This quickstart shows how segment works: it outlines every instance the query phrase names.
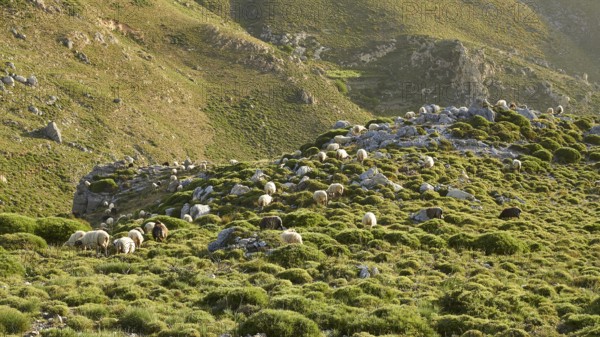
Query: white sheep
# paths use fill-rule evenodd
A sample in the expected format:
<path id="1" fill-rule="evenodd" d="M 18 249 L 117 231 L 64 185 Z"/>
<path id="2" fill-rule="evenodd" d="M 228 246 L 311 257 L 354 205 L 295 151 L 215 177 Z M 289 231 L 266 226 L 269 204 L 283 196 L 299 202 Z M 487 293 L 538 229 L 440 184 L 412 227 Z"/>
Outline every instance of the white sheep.
<path id="1" fill-rule="evenodd" d="M 149 222 L 144 225 L 144 229 L 146 233 L 152 233 L 152 231 L 155 225 L 155 222 Z"/>
<path id="2" fill-rule="evenodd" d="M 559 115 L 563 113 L 564 111 L 564 109 L 562 105 L 558 105 L 557 109 L 556 110 L 556 115 Z"/>
<path id="3" fill-rule="evenodd" d="M 317 154 L 318 159 L 320 162 L 324 162 L 327 158 L 327 154 L 325 152 L 321 151 Z M 338 145 L 340 144 L 335 144 Z"/>
<path id="4" fill-rule="evenodd" d="M 551 107 L 547 109 L 546 113 L 550 114 L 554 114 L 554 109 Z"/>
<path id="5" fill-rule="evenodd" d="M 108 218 L 107 218 L 105 222 L 107 226 L 112 226 L 114 223 L 114 218 L 110 217 Z"/>
<path id="6" fill-rule="evenodd" d="M 344 191 L 344 187 L 342 184 L 338 183 L 333 183 L 328 187 L 327 191 L 326 191 L 329 197 L 334 198 L 341 197 Z"/>
<path id="7" fill-rule="evenodd" d="M 110 235 L 106 232 L 102 230 L 91 231 L 86 233 L 79 239 L 75 241 L 75 246 L 81 247 L 85 250 L 89 248 L 95 248 L 96 252 L 96 256 L 98 253 L 100 248 L 104 249 L 105 256 L 108 256 L 108 247 L 110 240 Z"/>
<path id="8" fill-rule="evenodd" d="M 506 100 L 501 99 L 500 101 L 499 99 L 495 105 L 497 107 L 508 107 L 507 102 Z"/>
<path id="9" fill-rule="evenodd" d="M 339 160 L 343 160 L 349 158 L 349 156 L 346 150 L 342 149 L 338 149 L 336 152 L 336 158 Z"/>
<path id="10" fill-rule="evenodd" d="M 170 177 L 170 181 L 177 181 L 178 179 L 176 175 L 171 175 Z"/>
<path id="11" fill-rule="evenodd" d="M 424 168 L 432 168 L 434 165 L 434 159 L 430 156 L 425 156 L 422 166 Z"/>
<path id="12" fill-rule="evenodd" d="M 353 135 L 359 135 L 363 132 L 367 130 L 366 129 L 364 126 L 360 125 L 354 125 L 351 130 Z"/>
<path id="13" fill-rule="evenodd" d="M 294 243 L 303 244 L 301 235 L 298 233 L 293 229 L 287 229 L 281 233 L 281 238 L 284 242 L 289 244 Z"/>
<path id="14" fill-rule="evenodd" d="M 189 214 L 185 214 L 182 219 L 185 221 L 190 222 L 190 223 L 193 222 L 193 219 L 191 215 Z"/>
<path id="15" fill-rule="evenodd" d="M 84 231 L 79 230 L 72 234 L 69 238 L 63 245 L 64 246 L 74 246 L 76 241 L 78 240 L 85 235 L 86 232 Z"/>
<path id="16" fill-rule="evenodd" d="M 426 109 L 424 108 L 426 107 L 420 107 L 420 108 L 418 112 L 419 114 L 423 114 L 427 113 Z"/>
<path id="17" fill-rule="evenodd" d="M 358 160 L 361 164 L 368 156 L 367 151 L 363 149 L 359 149 L 357 152 L 357 162 Z"/>
<path id="18" fill-rule="evenodd" d="M 135 250 L 136 245 L 134 241 L 129 237 L 123 237 L 113 241 L 113 246 L 114 246 L 116 250 L 116 254 L 121 254 L 119 253 L 128 254 L 133 253 Z"/>
<path id="19" fill-rule="evenodd" d="M 199 166 L 200 170 L 205 171 L 207 170 L 207 163 L 205 162 L 203 162 L 199 164 Z"/>
<path id="20" fill-rule="evenodd" d="M 375 226 L 376 226 L 377 222 L 376 217 L 373 212 L 368 212 L 363 216 L 362 223 L 363 227 L 367 228 L 371 228 Z"/>
<path id="21" fill-rule="evenodd" d="M 178 169 L 174 168 L 171 170 L 171 174 L 174 175 L 176 175 L 178 171 L 176 170 Z"/>
<path id="22" fill-rule="evenodd" d="M 373 131 L 377 130 L 380 127 L 379 124 L 373 123 L 372 122 L 369 126 L 368 130 Z"/>
<path id="23" fill-rule="evenodd" d="M 405 114 L 404 118 L 407 119 L 411 119 L 416 117 L 416 115 L 414 111 L 410 111 L 406 113 Z"/>
<path id="24" fill-rule="evenodd" d="M 233 159 L 232 158 L 229 162 L 230 165 L 235 165 L 239 163 L 237 160 Z"/>
<path id="25" fill-rule="evenodd" d="M 340 144 L 336 143 L 330 143 L 332 144 L 328 144 L 326 148 L 327 151 L 336 151 L 340 148 Z"/>
<path id="26" fill-rule="evenodd" d="M 520 160 L 514 159 L 512 162 L 512 169 L 517 170 L 515 171 L 520 172 L 522 166 L 522 162 Z"/>
<path id="27" fill-rule="evenodd" d="M 275 194 L 276 192 L 276 186 L 274 182 L 267 182 L 264 187 L 264 192 L 269 195 Z"/>
<path id="28" fill-rule="evenodd" d="M 352 137 L 340 135 L 338 135 L 334 137 L 334 142 L 340 144 L 344 144 L 348 143 L 352 141 Z"/>
<path id="29" fill-rule="evenodd" d="M 183 185 L 179 184 L 176 189 L 177 192 L 179 192 L 183 190 Z"/>
<path id="30" fill-rule="evenodd" d="M 144 218 L 146 214 L 147 213 L 143 210 L 140 210 L 138 214 L 139 219 L 140 218 Z"/>
<path id="31" fill-rule="evenodd" d="M 144 240 L 142 233 L 137 229 L 133 229 L 128 232 L 128 237 L 132 239 L 135 244 L 135 245 L 137 248 L 141 248 L 141 246 Z"/>
<path id="32" fill-rule="evenodd" d="M 258 206 L 261 210 L 265 207 L 271 204 L 271 203 L 273 199 L 270 195 L 266 194 L 264 194 L 260 196 L 258 200 Z"/>
<path id="33" fill-rule="evenodd" d="M 327 192 L 323 190 L 318 190 L 313 193 L 313 200 L 319 205 L 321 205 L 326 206 L 328 201 Z"/>

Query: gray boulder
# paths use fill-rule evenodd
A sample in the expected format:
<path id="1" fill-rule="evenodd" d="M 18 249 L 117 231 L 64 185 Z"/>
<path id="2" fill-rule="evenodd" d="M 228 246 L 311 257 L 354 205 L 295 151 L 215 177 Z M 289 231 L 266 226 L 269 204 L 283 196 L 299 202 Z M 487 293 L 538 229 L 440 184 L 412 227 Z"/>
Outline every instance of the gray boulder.
<path id="1" fill-rule="evenodd" d="M 247 193 L 251 191 L 251 189 L 247 186 L 242 185 L 240 184 L 236 184 L 229 193 L 235 195 L 239 196 Z"/>
<path id="2" fill-rule="evenodd" d="M 27 83 L 27 79 L 24 77 L 19 75 L 15 75 L 14 77 L 13 75 L 14 80 L 20 83 L 25 84 Z"/>
<path id="3" fill-rule="evenodd" d="M 597 125 L 593 127 L 588 131 L 588 134 L 596 135 L 600 135 L 600 125 Z"/>
<path id="4" fill-rule="evenodd" d="M 209 214 L 211 209 L 208 205 L 206 205 L 196 204 L 190 208 L 190 212 L 189 214 L 191 215 L 192 219 L 196 220 L 198 217 Z"/>
<path id="5" fill-rule="evenodd" d="M 412 126 L 410 126 L 400 127 L 397 133 L 397 136 L 401 138 L 412 137 L 418 136 L 419 135 L 417 130 L 416 127 Z"/>
<path id="6" fill-rule="evenodd" d="M 343 120 L 339 120 L 334 124 L 333 129 L 340 129 L 349 127 L 351 124 L 347 121 Z"/>
<path id="7" fill-rule="evenodd" d="M 537 118 L 536 114 L 532 111 L 527 108 L 521 109 L 522 108 L 517 108 L 516 111 L 521 115 L 529 119 L 530 120 Z"/>
<path id="8" fill-rule="evenodd" d="M 50 139 L 55 141 L 59 143 L 62 143 L 62 138 L 61 133 L 56 123 L 54 122 L 50 122 L 43 130 L 44 135 Z"/>
<path id="9" fill-rule="evenodd" d="M 31 76 L 27 78 L 26 84 L 30 86 L 37 86 L 38 82 L 36 76 L 32 75 Z"/>
<path id="10" fill-rule="evenodd" d="M 1 79 L 1 81 L 7 86 L 14 86 L 15 82 L 13 78 L 9 76 L 6 76 Z"/>
<path id="11" fill-rule="evenodd" d="M 216 240 L 208 244 L 208 250 L 209 252 L 213 252 L 220 249 L 225 248 L 225 243 L 229 238 L 231 234 L 235 231 L 236 227 L 231 227 L 225 229 L 220 232 L 219 233 Z"/>

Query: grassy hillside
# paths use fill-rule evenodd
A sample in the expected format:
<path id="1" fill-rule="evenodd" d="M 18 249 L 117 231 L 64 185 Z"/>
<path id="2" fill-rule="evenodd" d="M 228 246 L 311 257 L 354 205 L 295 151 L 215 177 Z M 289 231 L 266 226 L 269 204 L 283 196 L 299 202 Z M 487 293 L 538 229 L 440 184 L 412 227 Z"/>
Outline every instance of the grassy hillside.
<path id="1" fill-rule="evenodd" d="M 25 0 L 0 1 L 0 53 L 1 69 L 27 77 L 34 74 L 40 83 L 35 87 L 22 85 L 4 86 L 0 93 L 0 147 L 4 153 L 0 160 L 0 172 L 9 182 L 0 188 L 0 210 L 39 215 L 67 212 L 76 181 L 95 164 L 129 155 L 137 158 L 139 164 L 183 158 L 223 161 L 231 158 L 252 159 L 278 155 L 305 142 L 326 129 L 337 119 L 364 119 L 368 114 L 347 100 L 330 81 L 317 74 L 314 64 L 298 64 L 290 60 L 288 55 L 250 36 L 235 23 L 224 21 L 195 3 L 160 1 L 47 1 L 44 7 Z M 46 140 L 34 131 L 46 125 L 51 120 L 58 124 L 64 140 L 62 145 Z M 317 104 L 305 104 L 300 100 L 303 91 L 314 96 Z M 25 39 L 16 38 L 11 30 L 26 35 Z M 29 112 L 30 105 L 41 111 L 42 115 Z M 56 103 L 48 104 L 51 96 L 58 97 Z"/>
<path id="2" fill-rule="evenodd" d="M 361 72 L 363 77 L 346 81 L 355 90 L 350 90 L 350 97 L 362 106 L 375 110 L 380 114 L 392 115 L 416 109 L 427 100 L 443 101 L 447 105 L 465 101 L 465 96 L 455 99 L 444 92 L 468 90 L 469 81 L 458 81 L 453 75 L 456 67 L 445 68 L 446 57 L 437 55 L 422 69 L 411 64 L 420 46 L 409 43 L 411 37 L 428 37 L 430 45 L 436 42 L 447 43 L 458 40 L 473 54 L 484 51 L 483 64 L 490 69 L 478 81 L 482 82 L 488 97 L 531 104 L 540 110 L 559 104 L 567 105 L 560 96 L 570 96 L 569 108 L 580 113 L 594 113 L 599 100 L 598 87 L 588 84 L 598 80 L 597 60 L 600 55 L 588 38 L 594 36 L 600 7 L 594 2 L 502 1 L 442 1 L 432 0 L 416 2 L 388 1 L 344 1 L 333 3 L 325 1 L 310 1 L 310 6 L 291 0 L 271 1 L 241 1 L 224 13 L 234 12 L 233 17 L 256 36 L 261 36 L 267 29 L 276 34 L 288 33 L 293 35 L 303 33 L 309 36 L 299 44 L 309 50 L 308 55 L 320 45 L 327 48 L 320 56 L 324 59 Z M 211 1 L 215 11 L 226 6 L 225 1 Z M 421 90 L 436 90 L 442 94 L 422 95 Z M 545 89 L 546 82 L 553 86 L 552 94 Z M 589 75 L 589 83 L 581 79 L 584 72 Z M 454 50 L 451 44 L 447 52 Z M 428 69 L 431 74 L 424 74 Z"/>
<path id="3" fill-rule="evenodd" d="M 133 333 L 154 336 L 243 336 L 261 333 L 278 337 L 461 336 L 598 336 L 600 269 L 598 261 L 600 194 L 598 166 L 600 137 L 584 134 L 597 122 L 588 118 L 554 119 L 547 115 L 531 123 L 510 111 L 496 110 L 498 122 L 492 124 L 479 117 L 449 125 L 450 134 L 434 132 L 436 126 L 405 121 L 388 131 L 414 126 L 429 139 L 425 148 L 389 146 L 372 151 L 364 163 L 337 160 L 333 151 L 323 163 L 313 157 L 319 147 L 346 130 L 331 131 L 303 147 L 302 155 L 285 155 L 285 165 L 251 162 L 211 167 L 207 172 L 197 169 L 178 173 L 179 179 L 192 178 L 191 183 L 177 193 L 156 192 L 134 197 L 138 205 L 121 211 L 135 214 L 106 229 L 115 237 L 124 236 L 128 230 L 160 219 L 171 231 L 166 242 L 156 242 L 147 233 L 145 242 L 134 254 L 97 257 L 93 254 L 45 244 L 68 239 L 68 232 L 48 237 L 55 231 L 40 231 L 40 221 L 12 214 L 0 214 L 0 273 L 0 329 L 17 336 L 30 329 L 41 330 L 41 336 L 119 336 Z M 191 199 L 195 189 L 215 188 L 204 201 L 212 210 L 192 223 L 178 219 L 183 203 L 200 203 Z M 303 244 L 284 244 L 278 230 L 259 230 L 259 221 L 266 215 L 280 215 L 284 225 L 302 234 Z M 260 168 L 277 187 L 273 203 L 261 210 L 256 205 L 266 180 L 255 182 L 250 178 Z M 312 199 L 313 191 L 327 188 L 333 181 L 345 185 L 343 196 L 318 207 Z M 481 139 L 501 153 L 481 155 L 451 145 L 462 139 Z M 368 184 L 359 176 L 373 167 L 403 189 L 383 184 Z M 411 215 L 434 205 L 443 209 L 444 218 L 415 222 Z M 225 228 L 233 228 L 225 248 L 209 252 L 207 246 Z M 497 217 L 505 207 L 521 207 L 521 218 L 504 220 Z M 360 222 L 366 211 L 375 213 L 378 225 L 370 229 Z M 512 159 L 501 156 L 508 148 L 523 164 L 520 173 L 511 168 Z M 173 207 L 175 218 L 163 215 L 136 219 L 139 210 L 161 214 Z M 302 165 L 312 168 L 305 183 L 291 170 Z M 243 242 L 264 241 L 267 251 L 252 252 Z M 228 193 L 236 183 L 250 187 L 248 193 L 238 196 Z M 354 137 L 344 148 L 354 157 L 361 137 Z M 472 195 L 466 200 L 450 197 L 451 186 Z M 421 161 L 426 154 L 436 159 L 433 168 L 422 168 Z M 371 276 L 362 278 L 359 266 L 366 266 Z M 423 182 L 439 188 L 423 192 Z"/>

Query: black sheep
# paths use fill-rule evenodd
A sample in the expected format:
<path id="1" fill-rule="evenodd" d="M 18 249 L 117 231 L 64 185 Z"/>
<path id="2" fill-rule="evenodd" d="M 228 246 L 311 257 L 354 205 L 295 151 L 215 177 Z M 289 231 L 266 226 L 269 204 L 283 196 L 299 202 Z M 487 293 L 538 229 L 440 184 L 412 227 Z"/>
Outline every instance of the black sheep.
<path id="1" fill-rule="evenodd" d="M 437 207 L 434 207 L 426 209 L 426 214 L 429 219 L 433 219 L 435 218 L 439 219 L 443 219 L 443 211 L 441 208 Z"/>
<path id="2" fill-rule="evenodd" d="M 507 208 L 503 210 L 499 216 L 499 219 L 503 219 L 516 218 L 514 217 L 519 218 L 522 211 L 522 210 L 517 207 L 510 207 L 512 208 Z"/>
<path id="3" fill-rule="evenodd" d="M 278 216 L 267 216 L 262 219 L 259 225 L 262 231 L 263 230 L 268 229 L 283 230 L 287 229 L 282 225 L 282 219 Z"/>

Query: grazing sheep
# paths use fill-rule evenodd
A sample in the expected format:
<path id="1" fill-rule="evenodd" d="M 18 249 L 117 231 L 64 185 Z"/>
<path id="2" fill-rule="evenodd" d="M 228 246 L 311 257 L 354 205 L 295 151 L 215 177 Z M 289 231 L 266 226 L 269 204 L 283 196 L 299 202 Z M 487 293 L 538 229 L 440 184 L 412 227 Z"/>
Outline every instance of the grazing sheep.
<path id="1" fill-rule="evenodd" d="M 426 209 L 426 214 L 429 219 L 433 219 L 435 218 L 439 219 L 443 219 L 443 210 L 439 207 L 434 207 Z"/>
<path id="2" fill-rule="evenodd" d="M 75 242 L 85 235 L 86 232 L 84 231 L 79 230 L 72 234 L 69 238 L 63 245 L 64 246 L 71 246 L 71 247 L 75 245 Z"/>
<path id="3" fill-rule="evenodd" d="M 559 105 L 556 110 L 556 115 L 561 115 L 564 111 L 564 109 L 562 105 Z"/>
<path id="4" fill-rule="evenodd" d="M 207 163 L 205 162 L 203 162 L 199 164 L 199 166 L 200 170 L 205 171 L 207 170 Z"/>
<path id="5" fill-rule="evenodd" d="M 153 229 L 152 230 L 152 234 L 155 241 L 158 241 L 160 242 L 165 241 L 168 235 L 168 230 L 166 226 L 161 222 L 157 221 Z"/>
<path id="6" fill-rule="evenodd" d="M 367 130 L 364 126 L 360 125 L 354 125 L 351 130 L 353 135 L 359 135 L 363 132 Z"/>
<path id="7" fill-rule="evenodd" d="M 177 176 L 173 175 L 170 176 L 170 181 L 177 181 L 178 180 Z"/>
<path id="8" fill-rule="evenodd" d="M 430 156 L 426 156 L 424 159 L 422 166 L 424 168 L 432 168 L 434 165 L 434 159 Z"/>
<path id="9" fill-rule="evenodd" d="M 498 100 L 495 106 L 498 107 L 508 107 L 507 102 L 506 100 L 500 99 L 502 100 Z"/>
<path id="10" fill-rule="evenodd" d="M 258 206 L 261 210 L 265 207 L 271 204 L 271 203 L 273 199 L 270 195 L 266 194 L 264 194 L 260 196 L 258 200 Z"/>
<path id="11" fill-rule="evenodd" d="M 376 217 L 373 212 L 366 212 L 362 220 L 362 223 L 363 227 L 367 228 L 371 228 L 375 226 L 376 226 L 377 222 Z"/>
<path id="12" fill-rule="evenodd" d="M 368 155 L 367 151 L 363 149 L 359 149 L 357 152 L 357 162 L 358 160 L 361 164 L 366 158 L 367 160 Z"/>
<path id="13" fill-rule="evenodd" d="M 141 228 L 141 227 L 137 227 L 133 229 L 136 230 L 140 233 L 143 234 L 146 232 Z"/>
<path id="14" fill-rule="evenodd" d="M 110 217 L 108 218 L 107 218 L 105 222 L 107 226 L 113 226 L 114 224 L 114 218 Z"/>
<path id="15" fill-rule="evenodd" d="M 425 108 L 426 107 L 421 107 L 418 112 L 420 114 L 425 114 L 427 112 Z"/>
<path id="16" fill-rule="evenodd" d="M 554 114 L 554 109 L 550 107 L 550 108 L 547 109 L 546 113 L 550 114 Z"/>
<path id="17" fill-rule="evenodd" d="M 294 243 L 303 244 L 301 235 L 298 233 L 293 229 L 289 229 L 282 232 L 281 237 L 284 242 L 289 244 Z"/>
<path id="18" fill-rule="evenodd" d="M 133 239 L 129 237 L 123 237 L 113 241 L 113 246 L 114 246 L 116 250 L 116 254 L 121 254 L 119 253 L 128 254 L 132 253 L 135 251 L 136 245 Z"/>
<path id="19" fill-rule="evenodd" d="M 416 115 L 414 111 L 410 111 L 406 113 L 405 114 L 404 118 L 407 119 L 411 119 L 416 117 Z"/>
<path id="20" fill-rule="evenodd" d="M 146 214 L 147 213 L 143 210 L 140 210 L 138 214 L 139 219 L 140 218 L 144 218 Z"/>
<path id="21" fill-rule="evenodd" d="M 176 175 L 177 173 L 177 169 L 175 168 L 174 167 L 171 171 L 172 176 L 173 175 Z"/>
<path id="22" fill-rule="evenodd" d="M 155 222 L 149 222 L 144 225 L 144 229 L 146 233 L 152 233 L 153 229 L 155 226 Z"/>
<path id="23" fill-rule="evenodd" d="M 521 168 L 522 166 L 522 162 L 520 160 L 514 159 L 512 162 L 512 169 L 513 169 L 520 173 Z"/>
<path id="24" fill-rule="evenodd" d="M 344 144 L 348 143 L 352 141 L 352 137 L 345 136 L 339 135 L 338 135 L 334 137 L 334 142 L 340 144 Z"/>
<path id="25" fill-rule="evenodd" d="M 136 248 L 141 248 L 141 246 L 144 240 L 142 233 L 140 233 L 137 229 L 133 229 L 128 232 L 128 237 L 132 239 L 135 243 Z"/>
<path id="26" fill-rule="evenodd" d="M 517 109 L 518 106 L 517 105 L 515 102 L 511 102 L 509 108 L 510 110 L 514 110 Z"/>
<path id="27" fill-rule="evenodd" d="M 327 154 L 325 152 L 321 151 L 317 154 L 317 157 L 320 162 L 324 162 L 327 158 Z M 338 145 L 340 144 L 335 144 Z"/>
<path id="28" fill-rule="evenodd" d="M 336 143 L 330 143 L 332 144 L 328 144 L 326 148 L 327 151 L 336 151 L 340 148 L 340 144 Z"/>
<path id="29" fill-rule="evenodd" d="M 318 190 L 314 192 L 313 196 L 313 200 L 319 205 L 321 205 L 326 206 L 328 201 L 327 198 L 327 192 L 323 190 Z"/>
<path id="30" fill-rule="evenodd" d="M 522 211 L 520 208 L 516 207 L 510 207 L 512 208 L 507 208 L 503 210 L 499 216 L 499 219 L 507 219 L 517 217 L 515 218 L 520 218 L 520 214 Z"/>
<path id="31" fill-rule="evenodd" d="M 344 191 L 344 187 L 342 184 L 338 183 L 333 183 L 335 184 L 331 184 L 326 191 L 328 196 L 333 199 L 334 198 L 341 197 Z"/>
<path id="32" fill-rule="evenodd" d="M 377 130 L 380 127 L 379 124 L 373 123 L 371 123 L 368 128 L 368 130 L 373 131 Z"/>
<path id="33" fill-rule="evenodd" d="M 278 230 L 283 230 L 287 229 L 282 225 L 282 219 L 278 216 L 265 216 L 267 217 L 263 217 L 263 218 L 259 224 L 260 229 L 263 230 L 269 229 Z"/>
<path id="34" fill-rule="evenodd" d="M 75 241 L 75 246 L 80 247 L 84 250 L 94 248 L 96 249 L 96 256 L 99 252 L 99 249 L 102 248 L 104 249 L 105 256 L 108 256 L 108 247 L 110 240 L 110 235 L 106 232 L 102 230 L 91 231 L 86 233 L 79 239 Z"/>
<path id="35" fill-rule="evenodd" d="M 193 223 L 193 219 L 191 215 L 189 214 L 185 214 L 182 219 L 183 220 L 191 223 L 192 221 Z"/>
<path id="36" fill-rule="evenodd" d="M 349 156 L 345 149 L 338 149 L 336 152 L 336 158 L 339 160 L 343 160 L 349 158 Z"/>
<path id="37" fill-rule="evenodd" d="M 235 165 L 239 163 L 237 160 L 233 159 L 232 158 L 229 162 L 230 165 Z"/>
<path id="38" fill-rule="evenodd" d="M 276 186 L 274 182 L 267 182 L 264 187 L 264 190 L 266 194 L 271 195 L 276 193 Z"/>

